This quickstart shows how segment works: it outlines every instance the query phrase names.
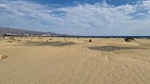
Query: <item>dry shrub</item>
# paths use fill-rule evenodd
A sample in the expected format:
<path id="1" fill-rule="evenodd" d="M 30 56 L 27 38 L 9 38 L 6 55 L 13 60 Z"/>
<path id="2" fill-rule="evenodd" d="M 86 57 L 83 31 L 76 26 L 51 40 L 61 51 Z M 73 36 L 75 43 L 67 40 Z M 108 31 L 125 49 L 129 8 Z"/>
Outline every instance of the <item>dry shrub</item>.
<path id="1" fill-rule="evenodd" d="M 7 58 L 9 56 L 1 55 L 0 53 L 0 60 Z"/>
<path id="2" fill-rule="evenodd" d="M 125 38 L 124 40 L 127 42 L 131 42 L 136 41 L 132 38 Z"/>
<path id="3" fill-rule="evenodd" d="M 89 38 L 89 42 L 92 42 L 91 38 L 90 40 Z"/>

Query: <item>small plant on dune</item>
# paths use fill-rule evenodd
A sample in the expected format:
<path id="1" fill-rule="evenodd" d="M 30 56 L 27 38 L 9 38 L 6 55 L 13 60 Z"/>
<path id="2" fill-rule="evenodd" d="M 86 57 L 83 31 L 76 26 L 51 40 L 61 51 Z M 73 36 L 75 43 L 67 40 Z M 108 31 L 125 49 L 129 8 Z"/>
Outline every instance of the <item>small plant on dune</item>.
<path id="1" fill-rule="evenodd" d="M 10 37 L 9 39 L 13 41 L 15 41 L 15 37 Z"/>
<path id="2" fill-rule="evenodd" d="M 132 38 L 125 38 L 124 40 L 127 42 L 131 42 L 136 41 Z"/>
<path id="3" fill-rule="evenodd" d="M 38 38 L 38 40 L 42 41 L 42 38 Z"/>
<path id="4" fill-rule="evenodd" d="M 11 37 L 8 39 L 14 39 L 16 37 Z"/>
<path id="5" fill-rule="evenodd" d="M 1 60 L 8 57 L 9 56 L 2 55 L 0 52 L 0 60 Z"/>
<path id="6" fill-rule="evenodd" d="M 31 42 L 31 40 L 26 40 L 27 42 Z"/>
<path id="7" fill-rule="evenodd" d="M 65 42 L 67 42 L 67 39 L 64 39 Z"/>
<path id="8" fill-rule="evenodd" d="M 11 41 L 7 41 L 11 43 L 13 42 Z"/>
<path id="9" fill-rule="evenodd" d="M 22 41 L 20 39 L 16 41 Z"/>
<path id="10" fill-rule="evenodd" d="M 89 42 L 92 42 L 91 38 L 90 40 L 89 38 Z"/>

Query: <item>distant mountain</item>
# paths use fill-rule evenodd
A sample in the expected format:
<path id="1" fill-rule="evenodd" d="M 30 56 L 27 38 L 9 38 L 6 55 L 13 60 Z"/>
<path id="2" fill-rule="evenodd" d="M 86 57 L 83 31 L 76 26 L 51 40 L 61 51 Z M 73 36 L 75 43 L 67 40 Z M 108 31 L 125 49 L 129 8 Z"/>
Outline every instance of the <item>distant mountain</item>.
<path id="1" fill-rule="evenodd" d="M 62 34 L 58 34 L 50 32 L 45 32 L 33 31 L 20 29 L 13 28 L 1 27 L 0 28 L 0 35 L 6 34 L 6 33 L 19 34 L 24 34 L 37 35 L 45 35 L 43 34 L 47 35 L 56 36 L 60 36 Z"/>

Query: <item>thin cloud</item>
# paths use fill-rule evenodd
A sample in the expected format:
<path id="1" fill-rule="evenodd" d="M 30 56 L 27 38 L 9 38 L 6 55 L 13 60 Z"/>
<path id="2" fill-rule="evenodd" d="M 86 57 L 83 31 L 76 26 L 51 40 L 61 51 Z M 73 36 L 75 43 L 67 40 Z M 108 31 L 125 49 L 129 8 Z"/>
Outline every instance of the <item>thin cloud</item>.
<path id="1" fill-rule="evenodd" d="M 149 35 L 150 33 L 150 27 L 149 29 L 150 23 L 150 13 L 149 15 L 150 7 L 150 0 L 146 0 L 137 2 L 135 5 L 129 5 L 129 4 L 118 6 L 112 6 L 106 3 L 96 3 L 93 5 L 87 3 L 81 4 L 79 3 L 75 6 L 61 7 L 57 7 L 45 5 L 23 0 L 17 0 L 13 1 L 9 0 L 3 0 L 5 1 L 1 1 L 0 6 L 0 26 L 13 27 L 28 29 L 32 30 L 49 31 L 66 34 L 79 35 L 131 35 Z"/>

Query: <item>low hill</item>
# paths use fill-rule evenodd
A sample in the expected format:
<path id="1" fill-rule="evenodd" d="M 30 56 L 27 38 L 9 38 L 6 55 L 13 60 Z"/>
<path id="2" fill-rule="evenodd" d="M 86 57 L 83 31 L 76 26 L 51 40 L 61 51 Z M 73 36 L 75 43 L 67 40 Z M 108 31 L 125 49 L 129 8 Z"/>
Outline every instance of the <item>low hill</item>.
<path id="1" fill-rule="evenodd" d="M 45 32 L 33 31 L 20 29 L 13 28 L 1 27 L 0 28 L 0 35 L 6 34 L 6 33 L 19 34 L 24 34 L 37 35 L 45 35 L 43 34 L 47 35 L 58 36 L 61 34 L 58 34 L 50 32 Z"/>

